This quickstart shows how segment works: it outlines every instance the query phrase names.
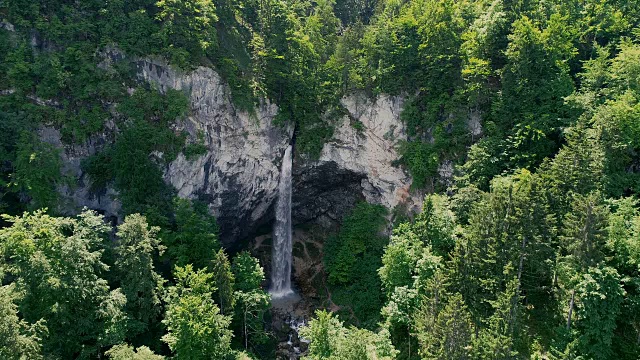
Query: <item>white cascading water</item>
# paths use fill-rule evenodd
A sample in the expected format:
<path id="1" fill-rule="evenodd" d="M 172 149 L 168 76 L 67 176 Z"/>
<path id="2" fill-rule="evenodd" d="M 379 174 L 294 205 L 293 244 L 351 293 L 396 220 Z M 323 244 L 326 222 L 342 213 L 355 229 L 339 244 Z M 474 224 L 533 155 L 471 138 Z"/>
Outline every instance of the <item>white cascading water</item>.
<path id="1" fill-rule="evenodd" d="M 292 172 L 292 146 L 290 145 L 286 150 L 283 159 L 281 170 L 276 208 L 276 219 L 274 227 L 271 284 L 270 295 L 275 298 L 287 296 L 293 293 L 291 289 L 292 238 L 291 221 L 291 202 L 292 186 L 291 182 Z"/>

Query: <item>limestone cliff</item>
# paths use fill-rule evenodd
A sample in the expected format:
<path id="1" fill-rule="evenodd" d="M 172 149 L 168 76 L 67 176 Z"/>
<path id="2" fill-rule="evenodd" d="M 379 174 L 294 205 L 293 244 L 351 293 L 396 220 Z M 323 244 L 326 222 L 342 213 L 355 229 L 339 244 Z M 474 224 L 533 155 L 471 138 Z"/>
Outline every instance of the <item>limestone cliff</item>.
<path id="1" fill-rule="evenodd" d="M 169 88 L 186 91 L 190 100 L 190 115 L 177 125 L 177 130 L 185 130 L 193 140 L 201 133 L 208 152 L 191 162 L 181 153 L 177 159 L 169 164 L 165 172 L 165 180 L 176 188 L 179 197 L 203 200 L 207 202 L 218 221 L 221 231 L 221 239 L 228 244 L 237 239 L 245 236 L 270 219 L 269 209 L 276 201 L 281 159 L 292 138 L 293 129 L 277 126 L 272 122 L 277 112 L 277 107 L 265 101 L 251 114 L 238 110 L 233 104 L 228 87 L 216 72 L 209 68 L 201 67 L 187 74 L 175 70 L 160 61 L 145 60 L 137 62 L 139 78 L 157 85 L 162 92 Z"/>
<path id="2" fill-rule="evenodd" d="M 252 114 L 238 110 L 233 104 L 228 86 L 213 69 L 200 67 L 188 73 L 174 69 L 159 59 L 129 59 L 135 63 L 139 79 L 165 91 L 170 88 L 184 91 L 191 103 L 188 116 L 175 125 L 175 130 L 187 132 L 189 141 L 201 140 L 208 151 L 195 159 L 189 160 L 181 154 L 164 169 L 165 181 L 174 186 L 179 197 L 204 200 L 219 221 L 222 242 L 229 247 L 273 219 L 272 208 L 276 200 L 281 160 L 287 146 L 292 142 L 293 128 L 278 126 L 272 122 L 279 109 L 267 101 L 262 101 Z M 328 224 L 340 220 L 356 201 L 365 200 L 392 208 L 401 204 L 416 208 L 420 203 L 420 196 L 412 196 L 409 190 L 411 179 L 401 168 L 393 165 L 398 156 L 396 149 L 399 141 L 406 139 L 405 129 L 399 117 L 402 106 L 402 98 L 383 96 L 372 100 L 354 96 L 343 99 L 343 105 L 349 113 L 338 122 L 333 139 L 324 146 L 319 160 L 308 160 L 298 156 L 294 164 L 294 190 L 293 211 L 294 223 L 314 222 Z M 84 144 L 72 146 L 63 146 L 55 129 L 44 128 L 41 135 L 44 140 L 63 148 L 62 156 L 66 174 L 73 178 L 72 185 L 61 189 L 65 202 L 65 208 L 76 210 L 82 206 L 98 209 L 115 218 L 119 215 L 118 193 L 110 188 L 98 194 L 89 192 L 88 182 L 79 165 L 82 158 L 92 154 L 114 138 L 107 132 L 95 136 Z M 123 55 L 113 51 L 105 55 L 112 61 L 122 61 Z"/>
<path id="3" fill-rule="evenodd" d="M 333 139 L 324 145 L 319 160 L 299 163 L 294 176 L 294 216 L 297 222 L 309 221 L 315 218 L 322 224 L 341 219 L 345 213 L 356 201 L 363 200 L 377 204 L 381 204 L 390 209 L 399 206 L 405 206 L 410 210 L 420 210 L 422 196 L 410 192 L 412 179 L 403 169 L 394 164 L 399 157 L 397 150 L 399 143 L 406 139 L 405 127 L 400 118 L 403 101 L 402 97 L 393 97 L 382 95 L 374 100 L 354 95 L 343 99 L 342 104 L 349 113 L 337 123 Z"/>

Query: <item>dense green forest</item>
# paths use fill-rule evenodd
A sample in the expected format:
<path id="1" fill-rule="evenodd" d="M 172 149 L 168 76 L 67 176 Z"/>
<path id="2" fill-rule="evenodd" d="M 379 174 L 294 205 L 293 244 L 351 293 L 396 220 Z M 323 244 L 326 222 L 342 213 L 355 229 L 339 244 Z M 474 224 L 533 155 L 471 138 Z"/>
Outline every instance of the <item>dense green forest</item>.
<path id="1" fill-rule="evenodd" d="M 397 164 L 412 174 L 414 190 L 429 192 L 419 215 L 363 203 L 356 206 L 337 230 L 326 239 L 323 255 L 328 285 L 341 309 L 337 315 L 320 309 L 301 335 L 310 340 L 309 359 L 639 359 L 640 347 L 640 2 L 631 0 L 336 0 L 83 0 L 0 0 L 0 212 L 5 214 L 0 224 L 0 359 L 273 359 L 277 342 L 267 328 L 270 299 L 262 287 L 265 273 L 256 258 L 243 251 L 230 258 L 219 244 L 215 222 L 205 204 L 177 199 L 175 191 L 163 181 L 161 167 L 181 153 L 194 157 L 206 150 L 170 127 L 190 112 L 186 95 L 178 91 L 161 92 L 136 78 L 134 64 L 125 60 L 107 68 L 100 66 L 106 48 L 116 48 L 131 57 L 160 56 L 185 72 L 203 65 L 214 69 L 228 82 L 236 107 L 251 112 L 263 97 L 278 105 L 278 124 L 294 124 L 298 156 L 314 159 L 333 134 L 336 121 L 346 113 L 339 100 L 352 93 L 401 95 L 406 99 L 401 117 L 409 136 L 402 144 Z M 59 128 L 64 144 L 79 144 L 111 127 L 119 129 L 105 148 L 82 163 L 96 192 L 110 185 L 119 192 L 124 221 L 115 228 L 90 209 L 71 217 L 58 214 L 58 188 L 71 182 L 63 174 L 59 151 L 36 136 L 42 125 Z M 439 177 L 438 166 L 446 161 L 455 165 L 455 178 L 448 183 Z M 383 234 L 388 221 L 394 223 L 391 237 Z"/>

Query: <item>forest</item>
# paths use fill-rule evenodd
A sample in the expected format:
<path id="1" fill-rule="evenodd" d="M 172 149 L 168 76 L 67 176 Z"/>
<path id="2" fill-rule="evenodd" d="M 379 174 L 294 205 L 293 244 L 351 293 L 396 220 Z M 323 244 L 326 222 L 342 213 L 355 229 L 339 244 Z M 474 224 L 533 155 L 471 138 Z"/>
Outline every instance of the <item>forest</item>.
<path id="1" fill-rule="evenodd" d="M 271 304 L 264 267 L 248 249 L 225 249 L 220 242 L 216 220 L 202 201 L 182 199 L 163 179 L 163 168 L 181 153 L 190 160 L 207 151 L 203 143 L 175 130 L 174 125 L 190 113 L 188 95 L 178 90 L 161 91 L 136 77 L 135 63 L 123 60 L 104 67 L 105 54 L 112 48 L 132 58 L 162 58 L 185 73 L 204 66 L 214 69 L 228 85 L 236 108 L 251 113 L 265 98 L 278 106 L 277 124 L 294 128 L 296 157 L 316 160 L 346 111 L 340 99 L 355 92 L 371 98 L 385 94 L 405 97 L 401 118 L 408 132 L 395 163 L 413 177 L 411 192 L 426 194 L 420 213 L 360 202 L 324 240 L 322 258 L 327 284 L 340 311 L 320 307 L 299 336 L 310 341 L 303 358 L 316 360 L 411 359 L 639 359 L 640 351 L 640 2 L 635 0 L 29 0 L 0 0 L 0 214 L 0 359 L 137 359 L 275 359 L 278 344 L 270 328 Z M 77 214 L 64 213 L 59 189 L 75 186 L 65 171 L 59 149 L 38 136 L 44 126 L 59 130 L 63 146 L 73 147 L 99 135 L 107 138 L 106 145 L 80 163 L 93 192 L 114 188 L 122 205 L 121 219 L 115 222 L 88 208 Z M 445 162 L 453 165 L 452 179 L 443 179 L 438 168 Z"/>

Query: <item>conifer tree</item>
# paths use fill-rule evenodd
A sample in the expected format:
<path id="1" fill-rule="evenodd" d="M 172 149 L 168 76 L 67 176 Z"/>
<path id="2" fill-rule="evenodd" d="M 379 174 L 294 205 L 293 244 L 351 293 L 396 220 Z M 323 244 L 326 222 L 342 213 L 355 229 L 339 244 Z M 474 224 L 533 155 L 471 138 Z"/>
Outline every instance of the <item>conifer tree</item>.
<path id="1" fill-rule="evenodd" d="M 222 248 L 215 253 L 210 266 L 210 272 L 214 275 L 215 289 L 216 287 L 215 294 L 216 302 L 219 304 L 222 315 L 226 315 L 231 314 L 235 305 L 236 300 L 234 294 L 235 278 L 227 255 Z"/>
<path id="2" fill-rule="evenodd" d="M 119 226 L 116 234 L 118 241 L 115 251 L 116 256 L 115 267 L 122 290 L 127 299 L 126 310 L 131 319 L 129 333 L 133 336 L 149 331 L 149 327 L 156 324 L 161 311 L 160 296 L 160 291 L 164 281 L 155 269 L 154 258 L 163 252 L 163 247 L 157 237 L 159 227 L 150 227 L 147 223 L 145 217 L 139 214 L 134 214 L 126 217 L 123 223 Z"/>
<path id="3" fill-rule="evenodd" d="M 423 358 L 450 359 L 471 359 L 471 343 L 473 332 L 471 317 L 460 294 L 447 295 L 441 293 L 437 301 L 435 294 L 430 298 L 426 298 L 416 315 L 417 338 L 420 344 L 420 354 Z"/>
<path id="4" fill-rule="evenodd" d="M 522 332 L 521 315 L 522 307 L 518 293 L 520 285 L 518 279 L 514 278 L 508 282 L 504 291 L 499 294 L 496 300 L 491 302 L 494 312 L 487 320 L 485 328 L 481 329 L 478 335 L 473 342 L 473 357 L 477 359 L 489 360 L 490 359 L 507 359 L 515 357 L 518 353 L 516 347 L 518 340 L 517 336 Z"/>

